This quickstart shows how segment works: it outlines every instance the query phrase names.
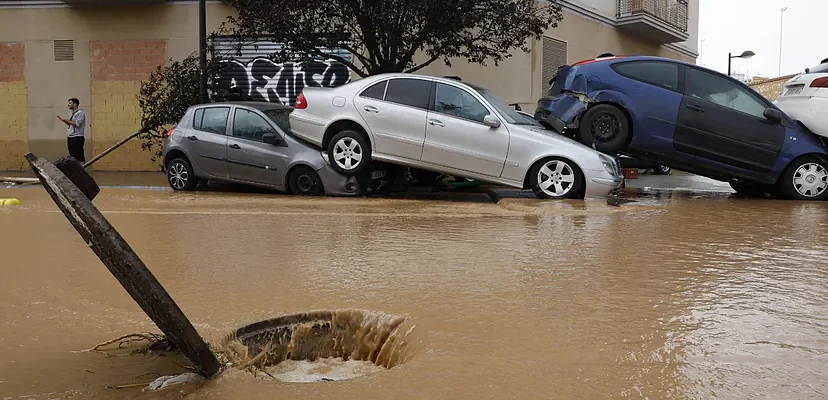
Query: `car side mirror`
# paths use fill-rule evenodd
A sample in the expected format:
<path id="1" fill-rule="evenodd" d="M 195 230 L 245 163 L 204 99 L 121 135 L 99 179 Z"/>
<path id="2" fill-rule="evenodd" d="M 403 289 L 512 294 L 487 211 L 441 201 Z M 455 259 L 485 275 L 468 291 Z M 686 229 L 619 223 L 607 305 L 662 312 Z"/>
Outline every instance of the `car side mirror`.
<path id="1" fill-rule="evenodd" d="M 286 146 L 286 142 L 281 137 L 274 133 L 266 133 L 262 135 L 262 142 L 270 144 L 276 146 Z"/>
<path id="2" fill-rule="evenodd" d="M 492 128 L 498 128 L 501 124 L 500 120 L 494 116 L 489 114 L 484 117 L 483 122 L 486 125 Z"/>
<path id="3" fill-rule="evenodd" d="M 776 109 L 772 108 L 766 108 L 763 114 L 766 119 L 773 123 L 778 123 L 782 121 L 784 117 L 783 116 L 782 112 Z"/>

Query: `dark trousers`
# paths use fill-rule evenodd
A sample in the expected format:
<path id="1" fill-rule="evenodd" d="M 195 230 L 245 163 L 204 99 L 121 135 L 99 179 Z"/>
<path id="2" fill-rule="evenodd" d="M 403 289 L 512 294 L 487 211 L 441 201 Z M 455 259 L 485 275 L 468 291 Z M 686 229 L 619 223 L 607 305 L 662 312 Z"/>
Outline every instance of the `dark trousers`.
<path id="1" fill-rule="evenodd" d="M 82 163 L 85 162 L 84 149 L 85 137 L 69 137 L 67 140 L 69 155 L 73 157 Z"/>

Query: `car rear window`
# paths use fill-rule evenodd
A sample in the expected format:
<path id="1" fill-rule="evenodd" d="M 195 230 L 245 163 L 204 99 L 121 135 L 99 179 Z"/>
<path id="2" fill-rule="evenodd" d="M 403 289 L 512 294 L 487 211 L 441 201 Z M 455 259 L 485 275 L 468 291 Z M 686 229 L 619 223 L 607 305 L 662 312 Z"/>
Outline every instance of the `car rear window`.
<path id="1" fill-rule="evenodd" d="M 631 62 L 623 62 L 614 64 L 612 67 L 617 73 L 628 78 L 643 82 L 669 90 L 678 91 L 678 64 L 656 61 L 633 61 Z"/>
<path id="2" fill-rule="evenodd" d="M 285 133 L 291 133 L 291 129 L 289 121 L 289 116 L 293 109 L 270 109 L 263 112 Z"/>
<path id="3" fill-rule="evenodd" d="M 810 68 L 809 73 L 823 73 L 828 72 L 828 63 L 824 63 L 816 66 L 812 68 Z"/>
<path id="4" fill-rule="evenodd" d="M 431 81 L 419 79 L 402 78 L 400 79 L 392 79 L 388 81 L 385 97 L 385 101 L 396 103 L 427 110 L 430 98 L 432 83 Z"/>

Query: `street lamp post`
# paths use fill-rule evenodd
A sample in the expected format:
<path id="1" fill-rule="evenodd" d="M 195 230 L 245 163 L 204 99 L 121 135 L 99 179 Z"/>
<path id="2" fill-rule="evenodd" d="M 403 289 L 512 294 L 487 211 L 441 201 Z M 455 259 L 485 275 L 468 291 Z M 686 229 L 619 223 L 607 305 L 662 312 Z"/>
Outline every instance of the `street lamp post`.
<path id="1" fill-rule="evenodd" d="M 200 79 L 199 86 L 201 101 L 203 103 L 208 103 L 207 82 L 206 59 L 206 51 L 207 53 L 206 44 L 206 0 L 199 0 L 199 49 L 200 57 L 199 61 Z"/>
<path id="2" fill-rule="evenodd" d="M 779 52 L 779 60 L 778 75 L 776 76 L 781 76 L 782 59 L 783 39 L 784 14 L 784 13 L 788 8 L 789 7 L 784 7 L 780 9 L 781 13 L 780 27 Z"/>
<path id="3" fill-rule="evenodd" d="M 727 55 L 729 56 L 728 63 L 728 76 L 731 76 L 731 65 L 732 59 L 736 58 L 749 59 L 755 55 L 755 53 L 749 50 L 747 50 L 740 54 L 741 55 L 733 56 L 731 52 Z"/>

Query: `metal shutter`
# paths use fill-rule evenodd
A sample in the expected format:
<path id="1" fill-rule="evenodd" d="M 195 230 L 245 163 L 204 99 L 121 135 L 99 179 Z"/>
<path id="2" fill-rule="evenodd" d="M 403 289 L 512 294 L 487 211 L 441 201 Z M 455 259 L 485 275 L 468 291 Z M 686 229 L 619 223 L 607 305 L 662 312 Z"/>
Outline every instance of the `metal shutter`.
<path id="1" fill-rule="evenodd" d="M 549 81 L 556 73 L 560 66 L 566 65 L 567 61 L 567 43 L 562 41 L 547 37 L 543 37 L 542 79 L 541 86 L 541 93 L 546 93 Z"/>
<path id="2" fill-rule="evenodd" d="M 246 43 L 241 47 L 241 55 L 237 52 L 232 38 L 215 38 L 213 41 L 215 52 L 222 57 L 234 59 L 246 64 L 256 58 L 268 58 L 272 55 L 281 51 L 282 47 L 281 43 L 270 41 L 261 41 Z M 351 62 L 351 55 L 347 50 L 337 49 L 332 50 L 322 49 L 324 52 L 333 54 L 341 57 Z"/>

